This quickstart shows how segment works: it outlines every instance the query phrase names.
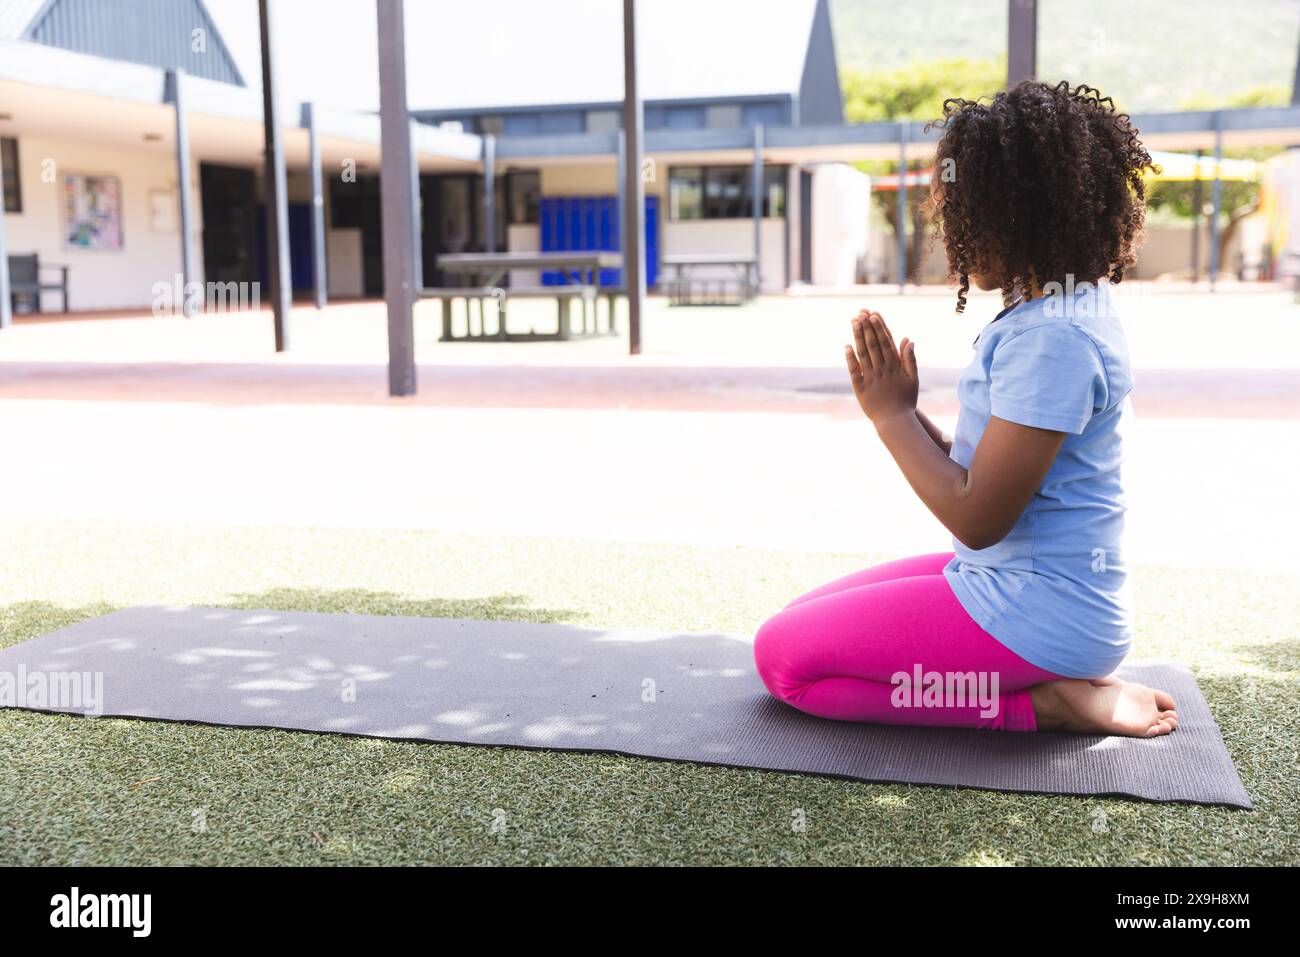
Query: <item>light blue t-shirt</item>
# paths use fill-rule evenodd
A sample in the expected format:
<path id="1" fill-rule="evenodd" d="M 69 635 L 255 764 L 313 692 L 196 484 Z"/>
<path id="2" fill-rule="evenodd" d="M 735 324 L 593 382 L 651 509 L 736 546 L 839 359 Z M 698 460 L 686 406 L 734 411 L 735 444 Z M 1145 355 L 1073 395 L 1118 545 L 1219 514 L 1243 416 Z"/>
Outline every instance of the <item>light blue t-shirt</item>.
<path id="1" fill-rule="evenodd" d="M 950 457 L 967 469 L 990 417 L 1067 434 L 1050 471 L 1010 533 L 998 544 L 975 551 L 954 540 L 955 556 L 944 573 L 961 605 L 981 627 L 1026 661 L 1062 676 L 1088 678 L 1110 674 L 1125 656 L 1131 643 L 1132 619 L 1126 588 L 1127 571 L 1122 545 L 1125 503 L 1121 474 L 1124 425 L 1130 420 L 1132 379 L 1125 336 L 1105 284 L 1030 300 L 1005 311 L 982 330 L 974 345 L 975 357 L 958 382 L 960 410 Z"/>

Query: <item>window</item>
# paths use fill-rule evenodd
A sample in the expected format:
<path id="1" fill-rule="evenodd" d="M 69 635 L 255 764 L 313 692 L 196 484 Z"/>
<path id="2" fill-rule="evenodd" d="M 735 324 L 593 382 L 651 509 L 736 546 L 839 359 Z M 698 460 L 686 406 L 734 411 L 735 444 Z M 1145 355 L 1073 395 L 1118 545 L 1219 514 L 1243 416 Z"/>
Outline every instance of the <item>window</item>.
<path id="1" fill-rule="evenodd" d="M 699 167 L 670 168 L 669 179 L 669 215 L 671 220 L 690 220 L 703 218 L 703 170 Z"/>
<path id="2" fill-rule="evenodd" d="M 511 171 L 506 176 L 508 199 L 508 216 L 510 224 L 534 224 L 539 222 L 540 174 L 536 171 Z"/>
<path id="3" fill-rule="evenodd" d="M 742 113 L 740 105 L 707 106 L 706 113 L 706 126 L 711 129 L 730 129 L 739 128 L 742 123 Z"/>
<path id="4" fill-rule="evenodd" d="M 669 170 L 669 217 L 673 220 L 718 219 L 738 219 L 752 217 L 752 166 L 729 166 L 725 167 L 674 167 Z M 785 189 L 788 167 L 767 165 L 763 169 L 762 216 L 767 217 L 781 217 L 785 215 Z"/>
<path id="5" fill-rule="evenodd" d="M 704 181 L 704 218 L 714 219 L 744 218 L 753 214 L 750 187 L 753 170 L 745 167 L 715 167 L 706 169 Z"/>
<path id="6" fill-rule="evenodd" d="M 586 114 L 586 131 L 591 132 L 609 133 L 615 132 L 621 128 L 621 114 L 619 110 L 604 109 L 600 110 L 589 110 Z"/>
<path id="7" fill-rule="evenodd" d="M 765 166 L 763 173 L 763 190 L 764 216 L 777 218 L 785 216 L 786 185 L 788 181 L 788 167 L 782 166 Z"/>
<path id="8" fill-rule="evenodd" d="M 0 138 L 0 162 L 2 166 L 4 188 L 3 192 L 4 208 L 5 212 L 18 213 L 22 212 L 21 194 L 18 164 L 18 149 L 17 140 L 10 138 Z"/>

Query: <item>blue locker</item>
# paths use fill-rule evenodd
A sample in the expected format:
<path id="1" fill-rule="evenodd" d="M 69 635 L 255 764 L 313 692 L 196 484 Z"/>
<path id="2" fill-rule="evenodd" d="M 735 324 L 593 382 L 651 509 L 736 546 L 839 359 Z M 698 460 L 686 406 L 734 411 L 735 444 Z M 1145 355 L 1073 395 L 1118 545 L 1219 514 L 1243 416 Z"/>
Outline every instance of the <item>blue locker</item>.
<path id="1" fill-rule="evenodd" d="M 541 251 L 619 251 L 621 228 L 618 220 L 617 197 L 598 196 L 594 197 L 543 197 L 539 205 L 539 231 Z M 653 286 L 657 279 L 659 242 L 659 197 L 649 195 L 646 199 L 646 238 L 647 286 Z M 569 276 L 554 270 L 541 273 L 543 285 L 564 285 L 570 282 Z M 601 285 L 615 285 L 622 283 L 621 270 L 601 270 Z"/>

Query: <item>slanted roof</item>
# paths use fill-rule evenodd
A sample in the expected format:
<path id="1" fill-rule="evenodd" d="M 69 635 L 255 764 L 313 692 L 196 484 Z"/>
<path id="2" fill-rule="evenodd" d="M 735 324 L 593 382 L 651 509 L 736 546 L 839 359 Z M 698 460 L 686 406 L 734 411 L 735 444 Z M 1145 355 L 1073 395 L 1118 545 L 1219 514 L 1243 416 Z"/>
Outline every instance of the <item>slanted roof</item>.
<path id="1" fill-rule="evenodd" d="M 471 0 L 444 2 L 414 0 L 405 4 L 409 107 L 420 112 L 517 106 L 552 106 L 620 101 L 623 94 L 622 5 L 618 0 Z M 646 100 L 717 99 L 799 94 L 819 0 L 782 0 L 766 4 L 753 0 L 640 0 L 639 7 L 642 94 Z M 276 6 L 278 79 L 286 97 L 365 111 L 378 108 L 375 4 L 356 0 L 290 0 Z M 257 82 L 258 56 L 256 0 L 206 0 L 250 83 Z"/>
<path id="2" fill-rule="evenodd" d="M 180 68 L 192 75 L 243 86 L 242 76 L 201 0 L 48 0 L 38 5 L 27 0 L 9 0 L 0 7 L 0 25 L 12 30 L 23 17 L 28 20 L 20 35 L 22 39 L 75 52 L 165 69 Z"/>
<path id="3" fill-rule="evenodd" d="M 614 103 L 623 96 L 622 5 L 618 0 L 412 0 L 405 4 L 409 106 L 419 112 Z M 784 96 L 799 100 L 804 122 L 839 123 L 842 116 L 826 0 L 641 0 L 639 6 L 642 96 L 648 101 L 702 101 Z M 181 66 L 194 75 L 261 88 L 257 0 L 0 0 L 0 38 L 15 37 L 149 66 Z M 372 0 L 278 0 L 273 6 L 279 92 L 286 101 L 312 101 L 336 110 L 378 111 L 378 73 L 375 5 Z M 190 50 L 191 29 L 207 24 L 208 54 L 195 56 Z"/>
<path id="4" fill-rule="evenodd" d="M 408 4 L 408 30 L 414 39 L 447 31 L 462 40 L 431 55 L 408 54 L 412 108 L 424 110 L 619 101 L 623 94 L 622 9 L 617 0 L 565 0 L 543 3 L 520 0 L 482 0 L 462 5 L 454 20 L 438 23 L 437 5 L 424 5 L 417 15 Z M 739 97 L 798 94 L 816 0 L 783 0 L 779 3 L 756 4 L 750 0 L 643 0 L 639 5 L 641 92 L 647 100 L 729 99 Z"/>

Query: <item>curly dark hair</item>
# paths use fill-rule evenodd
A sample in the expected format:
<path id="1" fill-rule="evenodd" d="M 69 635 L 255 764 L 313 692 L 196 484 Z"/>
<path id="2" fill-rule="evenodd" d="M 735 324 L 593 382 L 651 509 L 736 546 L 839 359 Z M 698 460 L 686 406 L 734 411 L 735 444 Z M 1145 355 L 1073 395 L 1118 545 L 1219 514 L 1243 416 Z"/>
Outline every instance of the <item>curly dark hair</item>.
<path id="1" fill-rule="evenodd" d="M 943 119 L 926 126 L 943 128 L 937 149 L 931 208 L 941 227 L 951 278 L 958 283 L 957 312 L 964 311 L 971 276 L 994 275 L 1008 303 L 1017 290 L 1027 297 L 1033 283 L 1099 281 L 1103 277 L 1116 284 L 1134 264 L 1144 228 L 1145 191 L 1142 171 L 1155 168 L 1127 114 L 1117 112 L 1112 100 L 1092 87 L 1025 81 L 990 98 L 945 100 Z"/>

